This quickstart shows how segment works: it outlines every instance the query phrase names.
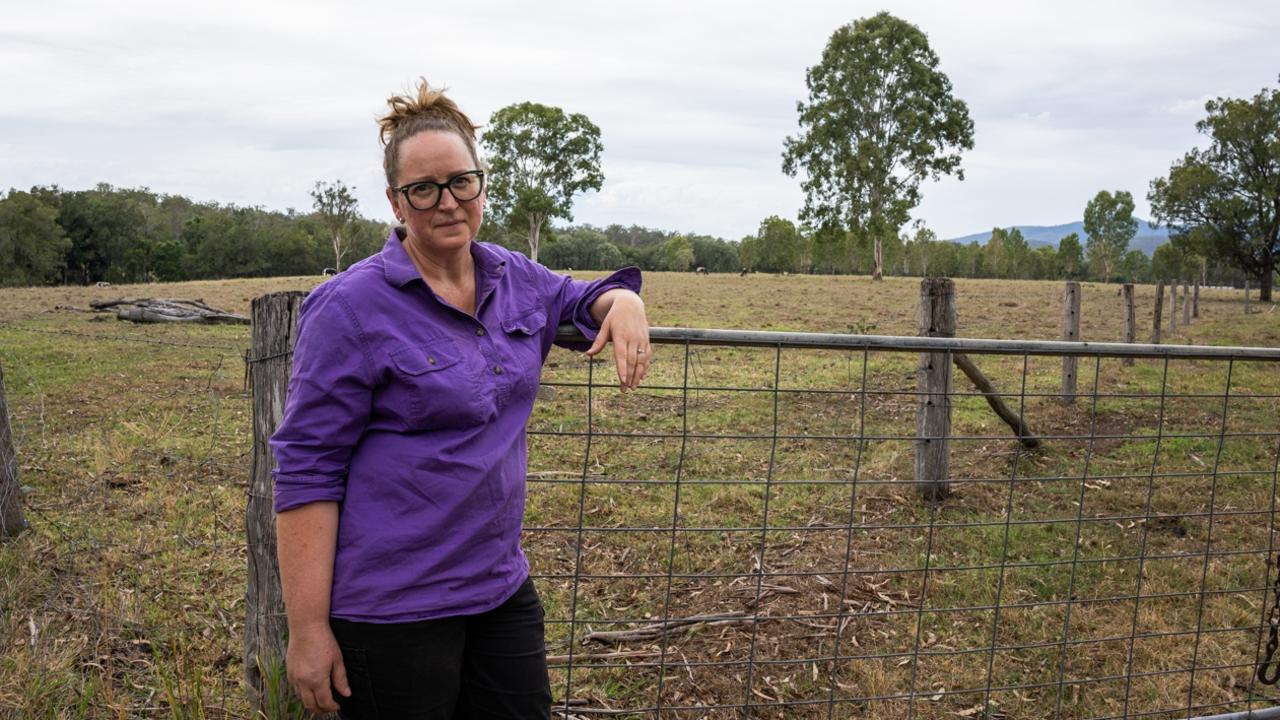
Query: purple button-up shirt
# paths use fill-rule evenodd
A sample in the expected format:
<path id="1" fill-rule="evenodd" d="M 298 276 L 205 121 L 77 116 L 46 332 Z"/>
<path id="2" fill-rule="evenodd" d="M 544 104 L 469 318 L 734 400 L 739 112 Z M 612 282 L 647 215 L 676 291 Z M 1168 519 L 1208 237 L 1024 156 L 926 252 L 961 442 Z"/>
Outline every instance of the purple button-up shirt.
<path id="1" fill-rule="evenodd" d="M 318 501 L 338 501 L 340 509 L 331 603 L 332 616 L 360 622 L 407 622 L 488 611 L 509 598 L 528 574 L 528 564 L 519 545 L 525 496 L 527 452 L 524 430 L 532 408 L 542 366 L 560 323 L 572 322 L 590 339 L 598 329 L 587 308 L 604 291 L 619 287 L 640 291 L 640 271 L 629 267 L 594 282 L 574 281 L 499 246 L 473 241 L 477 306 L 473 317 L 437 297 L 423 280 L 393 231 L 382 251 L 315 288 L 303 304 L 283 420 L 269 442 L 275 458 L 274 503 L 277 513 Z"/>

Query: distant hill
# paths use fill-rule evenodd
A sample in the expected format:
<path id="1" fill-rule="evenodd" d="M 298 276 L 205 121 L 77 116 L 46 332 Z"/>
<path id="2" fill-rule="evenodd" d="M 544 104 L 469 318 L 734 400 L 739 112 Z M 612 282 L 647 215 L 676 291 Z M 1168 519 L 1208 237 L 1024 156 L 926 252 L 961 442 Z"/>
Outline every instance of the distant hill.
<path id="1" fill-rule="evenodd" d="M 1061 238 L 1074 232 L 1079 236 L 1082 246 L 1087 242 L 1087 236 L 1083 228 L 1083 220 L 1070 223 L 1051 226 L 1013 226 L 1020 230 L 1031 248 L 1047 245 L 1056 248 L 1058 242 Z M 1129 247 L 1140 250 L 1149 256 L 1153 254 L 1155 248 L 1167 242 L 1169 234 L 1167 228 L 1157 228 L 1148 221 L 1139 218 L 1138 230 Z M 950 239 L 953 243 L 966 244 L 974 241 L 984 245 L 990 237 L 991 231 L 986 231 Z"/>

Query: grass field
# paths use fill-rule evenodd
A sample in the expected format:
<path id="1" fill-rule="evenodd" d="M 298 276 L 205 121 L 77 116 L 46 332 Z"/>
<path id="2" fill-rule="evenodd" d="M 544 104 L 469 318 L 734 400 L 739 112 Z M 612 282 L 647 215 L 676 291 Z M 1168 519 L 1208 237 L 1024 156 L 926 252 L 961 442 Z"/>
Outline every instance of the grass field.
<path id="1" fill-rule="evenodd" d="M 1264 601 L 1277 446 L 1275 434 L 1280 414 L 1276 365 L 1235 362 L 1224 425 L 1225 363 L 1202 361 L 1080 361 L 1080 393 L 1099 392 L 1067 407 L 1055 399 L 1061 360 L 1026 358 L 1024 411 L 1045 446 L 1024 453 L 978 396 L 954 400 L 953 497 L 941 504 L 924 504 L 911 489 L 915 354 L 663 347 L 645 389 L 623 397 L 607 385 L 611 369 L 557 348 L 543 379 L 563 385 L 532 417 L 527 548 L 547 606 L 554 695 L 562 699 L 568 679 L 560 655 L 576 654 L 570 696 L 583 707 L 612 709 L 757 704 L 753 717 L 827 717 L 827 698 L 843 699 L 833 717 L 1091 717 L 1132 715 L 1237 701 L 1248 696 Z M 312 287 L 318 277 L 103 288 L 0 290 L 0 352 L 31 530 L 0 548 L 0 717 L 250 717 L 241 682 L 245 576 L 244 513 L 252 443 L 242 355 L 249 342 L 247 327 L 135 326 L 60 307 L 120 296 L 193 297 L 241 313 L 259 293 Z M 648 274 L 644 293 L 654 325 L 915 335 L 917 279 L 690 275 Z M 1053 340 L 1061 335 L 1060 283 L 957 281 L 959 336 Z M 1203 291 L 1200 318 L 1165 343 L 1280 346 L 1280 312 L 1242 314 L 1239 292 Z M 1120 340 L 1121 311 L 1116 285 L 1084 285 L 1081 333 L 1084 340 Z M 689 626 L 664 641 L 584 642 L 587 633 L 641 628 L 654 619 L 736 614 L 750 622 Z M 1023 384 L 1023 357 L 977 357 L 999 388 L 1017 395 Z M 1139 339 L 1149 334 L 1153 287 L 1138 287 Z M 662 711 L 663 717 L 739 717 L 740 710 Z M 590 448 L 587 439 L 587 373 L 592 372 Z"/>

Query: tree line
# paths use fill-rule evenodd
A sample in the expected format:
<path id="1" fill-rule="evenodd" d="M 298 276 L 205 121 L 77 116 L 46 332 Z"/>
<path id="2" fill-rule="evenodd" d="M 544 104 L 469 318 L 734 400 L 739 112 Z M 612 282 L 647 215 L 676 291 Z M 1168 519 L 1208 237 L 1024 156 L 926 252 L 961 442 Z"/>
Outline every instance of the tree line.
<path id="1" fill-rule="evenodd" d="M 53 186 L 9 191 L 0 201 L 0 286 L 153 282 L 271 276 L 319 275 L 325 268 L 339 269 L 380 250 L 390 229 L 387 223 L 359 216 L 349 189 L 339 183 L 317 183 L 309 212 L 197 202 L 183 196 L 100 184 L 90 190 L 66 190 Z M 866 236 L 840 230 L 815 231 L 773 215 L 763 220 L 755 233 L 734 241 L 712 236 L 614 224 L 602 228 L 587 224 L 542 228 L 540 261 L 553 269 L 602 270 L 633 264 L 648 271 L 754 272 L 828 274 L 873 274 L 875 249 Z M 1184 242 L 1162 244 L 1151 258 L 1139 250 L 1124 250 L 1128 237 L 1112 245 L 1121 251 L 1105 263 L 1100 241 L 1091 244 L 1072 233 L 1053 246 L 1031 247 L 1017 228 L 993 228 L 988 241 L 963 244 L 938 239 L 933 231 L 919 222 L 881 243 L 881 267 L 887 275 L 1022 279 L 1074 279 L 1140 282 L 1196 277 L 1215 284 L 1238 282 L 1242 274 L 1232 264 L 1190 251 Z M 485 223 L 480 238 L 528 254 L 527 236 L 502 223 Z"/>

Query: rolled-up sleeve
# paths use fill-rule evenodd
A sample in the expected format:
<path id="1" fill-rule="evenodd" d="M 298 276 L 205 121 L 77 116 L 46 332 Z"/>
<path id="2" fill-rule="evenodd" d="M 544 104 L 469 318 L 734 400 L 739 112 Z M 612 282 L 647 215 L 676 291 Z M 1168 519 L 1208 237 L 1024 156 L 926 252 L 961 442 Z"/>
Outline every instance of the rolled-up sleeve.
<path id="1" fill-rule="evenodd" d="M 269 441 L 274 457 L 274 508 L 277 513 L 318 501 L 341 501 L 344 497 L 351 454 L 369 422 L 372 403 L 372 365 L 366 341 L 354 312 L 336 289 L 322 284 L 304 302 L 299 315 L 299 326 L 282 422 Z"/>
<path id="2" fill-rule="evenodd" d="M 560 276 L 561 281 L 554 296 L 554 304 L 558 314 L 558 324 L 571 323 L 585 336 L 588 342 L 594 341 L 599 330 L 599 326 L 591 315 L 590 307 L 601 295 L 610 290 L 620 288 L 640 293 L 642 284 L 642 276 L 638 267 L 630 266 L 618 270 L 606 277 L 590 281 L 582 281 Z M 580 343 L 570 343 L 565 345 L 575 349 L 584 349 L 588 346 Z"/>

